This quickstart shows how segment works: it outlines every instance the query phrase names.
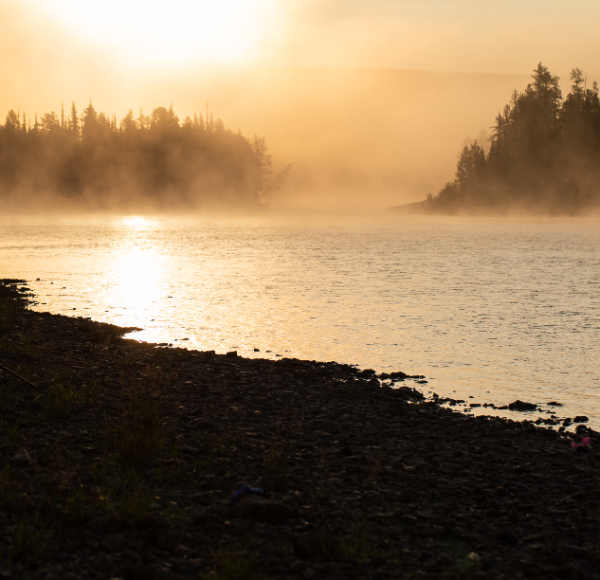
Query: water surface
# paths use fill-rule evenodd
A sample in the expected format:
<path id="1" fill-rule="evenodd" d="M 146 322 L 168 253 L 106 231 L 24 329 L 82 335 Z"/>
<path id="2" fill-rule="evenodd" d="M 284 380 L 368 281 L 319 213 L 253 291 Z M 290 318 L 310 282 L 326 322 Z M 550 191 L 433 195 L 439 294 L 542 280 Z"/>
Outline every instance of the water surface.
<path id="1" fill-rule="evenodd" d="M 381 371 L 399 370 L 428 376 L 426 391 L 500 405 L 519 399 L 540 403 L 559 401 L 565 405 L 560 415 L 587 414 L 597 428 L 600 424 L 600 294 L 600 224 L 583 221 L 522 220 L 516 221 L 429 219 L 338 225 L 284 222 L 263 218 L 233 221 L 166 218 L 105 217 L 54 220 L 18 219 L 0 221 L 0 277 L 20 277 L 29 280 L 40 301 L 38 309 L 145 329 L 132 338 L 220 352 L 237 350 L 240 355 L 266 357 L 286 356 L 351 363 Z"/>

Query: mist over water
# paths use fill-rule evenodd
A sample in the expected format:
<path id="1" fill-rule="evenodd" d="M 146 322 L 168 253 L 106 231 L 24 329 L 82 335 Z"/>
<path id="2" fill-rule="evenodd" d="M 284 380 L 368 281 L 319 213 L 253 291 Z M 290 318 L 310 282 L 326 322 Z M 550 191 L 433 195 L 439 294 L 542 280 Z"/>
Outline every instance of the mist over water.
<path id="1" fill-rule="evenodd" d="M 398 370 L 426 375 L 429 383 L 424 390 L 483 403 L 506 404 L 518 398 L 535 403 L 560 402 L 565 405 L 558 414 L 569 416 L 587 414 L 595 427 L 600 423 L 598 357 L 600 353 L 600 298 L 598 294 L 600 228 L 597 222 L 587 221 L 403 218 L 378 215 L 376 220 L 332 221 L 292 215 L 276 218 L 269 216 L 240 220 L 118 217 L 58 219 L 53 221 L 14 218 L 0 222 L 0 275 L 28 279 L 40 302 L 37 309 L 142 328 L 133 338 L 222 353 L 236 349 L 240 355 L 274 358 L 281 356 L 344 362 L 382 371 Z"/>

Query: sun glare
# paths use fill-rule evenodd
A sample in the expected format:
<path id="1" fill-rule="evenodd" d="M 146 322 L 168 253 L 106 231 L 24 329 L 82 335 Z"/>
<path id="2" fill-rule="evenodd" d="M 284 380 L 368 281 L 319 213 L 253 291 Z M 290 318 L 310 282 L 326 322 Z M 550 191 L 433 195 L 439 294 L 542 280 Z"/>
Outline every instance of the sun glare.
<path id="1" fill-rule="evenodd" d="M 130 217 L 123 218 L 123 224 L 129 227 L 141 229 L 155 224 L 153 222 L 141 216 L 132 216 Z"/>
<path id="2" fill-rule="evenodd" d="M 106 300 L 112 305 L 112 315 L 118 314 L 120 318 L 118 322 L 124 326 L 142 326 L 146 325 L 156 309 L 162 295 L 164 257 L 153 249 L 141 248 L 134 243 L 124 248 L 117 260 L 111 276 L 113 283 L 110 287 Z"/>
<path id="3" fill-rule="evenodd" d="M 136 0 L 37 0 L 39 4 L 46 7 L 50 14 L 76 33 L 104 48 L 116 51 L 121 59 L 145 62 L 150 65 L 169 65 L 174 66 L 195 61 L 226 62 L 235 63 L 251 58 L 253 50 L 261 36 L 266 31 L 268 6 L 272 0 L 222 0 L 218 2 L 203 0 L 140 1 Z"/>

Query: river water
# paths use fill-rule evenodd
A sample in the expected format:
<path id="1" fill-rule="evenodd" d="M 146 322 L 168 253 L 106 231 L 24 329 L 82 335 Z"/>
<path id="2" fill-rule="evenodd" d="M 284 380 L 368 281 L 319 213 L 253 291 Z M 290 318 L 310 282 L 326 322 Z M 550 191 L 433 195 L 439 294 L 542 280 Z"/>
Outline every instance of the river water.
<path id="1" fill-rule="evenodd" d="M 505 404 L 517 399 L 538 403 L 557 401 L 565 405 L 556 413 L 562 416 L 588 415 L 592 426 L 600 427 L 600 223 L 587 221 L 454 219 L 385 217 L 373 222 L 328 223 L 288 217 L 282 221 L 269 216 L 240 220 L 208 220 L 161 217 L 113 216 L 69 219 L 0 218 L 0 277 L 26 278 L 39 299 L 37 309 L 145 329 L 129 336 L 136 339 L 224 353 L 235 349 L 242 356 L 275 358 L 282 356 L 350 363 L 380 371 L 399 370 L 428 377 L 423 390 L 479 403 Z"/>

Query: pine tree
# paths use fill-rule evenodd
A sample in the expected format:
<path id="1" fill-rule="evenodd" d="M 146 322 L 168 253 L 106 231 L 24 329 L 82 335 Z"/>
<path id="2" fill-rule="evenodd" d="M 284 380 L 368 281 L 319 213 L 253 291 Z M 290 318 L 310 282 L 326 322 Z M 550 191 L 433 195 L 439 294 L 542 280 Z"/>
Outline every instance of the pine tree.
<path id="1" fill-rule="evenodd" d="M 68 130 L 70 131 L 78 138 L 80 134 L 80 123 L 75 104 L 73 101 L 72 103 L 69 120 L 68 121 Z"/>
<path id="2" fill-rule="evenodd" d="M 61 107 L 60 124 L 60 128 L 64 130 L 68 129 L 67 128 L 67 123 L 65 117 L 64 104 L 62 100 L 61 101 Z"/>

